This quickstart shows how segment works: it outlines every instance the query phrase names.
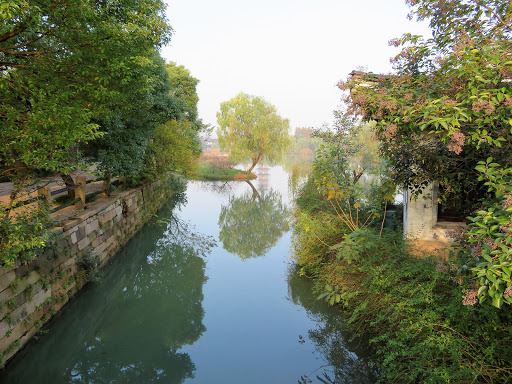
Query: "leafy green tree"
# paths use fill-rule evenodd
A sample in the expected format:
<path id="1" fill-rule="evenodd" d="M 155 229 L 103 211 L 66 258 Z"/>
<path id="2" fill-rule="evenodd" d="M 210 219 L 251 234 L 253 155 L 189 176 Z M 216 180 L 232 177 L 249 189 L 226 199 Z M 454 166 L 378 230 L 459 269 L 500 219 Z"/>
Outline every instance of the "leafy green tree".
<path id="1" fill-rule="evenodd" d="M 264 255 L 269 249 L 275 245 L 285 232 L 289 230 L 288 218 L 290 214 L 279 193 L 273 190 L 259 193 L 248 180 L 252 190 L 239 197 L 231 196 L 228 205 L 222 205 L 218 223 L 220 228 L 219 240 L 222 242 L 224 249 L 239 256 L 243 260 Z"/>
<path id="2" fill-rule="evenodd" d="M 21 190 L 31 184 L 33 179 L 42 171 L 66 175 L 78 165 L 78 147 L 101 136 L 104 132 L 100 131 L 98 123 L 99 119 L 108 120 L 118 127 L 127 114 L 118 112 L 121 105 L 129 106 L 134 94 L 145 99 L 152 89 L 146 80 L 155 62 L 151 58 L 155 50 L 169 40 L 171 31 L 164 14 L 165 4 L 159 0 L 76 1 L 66 0 L 57 2 L 50 0 L 5 0 L 0 5 L 0 127 L 0 177 L 9 177 L 15 184 L 9 206 L 14 206 Z M 43 246 L 47 239 L 43 209 L 31 212 L 30 218 L 2 208 L 0 212 L 1 261 L 12 264 L 17 257 L 27 262 L 34 254 L 34 250 Z"/>
<path id="3" fill-rule="evenodd" d="M 89 153 L 96 155 L 99 161 L 99 170 L 103 175 L 137 177 L 145 171 L 146 164 L 153 162 L 154 152 L 148 152 L 148 147 L 153 139 L 157 128 L 173 120 L 183 119 L 186 108 L 186 101 L 172 95 L 172 89 L 164 61 L 156 51 L 148 59 L 148 65 L 130 77 L 126 79 L 126 84 L 130 90 L 121 104 L 116 101 L 111 103 L 110 110 L 106 110 L 96 121 L 103 135 L 90 146 Z"/>
<path id="4" fill-rule="evenodd" d="M 347 99 L 353 111 L 361 114 L 367 120 L 376 119 L 376 129 L 382 144 L 382 151 L 394 171 L 395 181 L 419 193 L 424 186 L 433 181 L 440 181 L 441 200 L 457 203 L 455 207 L 462 213 L 468 213 L 482 205 L 482 200 L 493 201 L 491 211 L 502 212 L 510 196 L 504 193 L 496 195 L 495 191 L 504 191 L 507 177 L 498 177 L 493 182 L 502 185 L 491 185 L 484 174 L 488 157 L 500 167 L 493 167 L 493 175 L 508 175 L 512 166 L 512 89 L 511 85 L 512 71 L 512 4 L 506 0 L 479 1 L 461 0 L 408 0 L 418 20 L 429 20 L 433 38 L 426 39 L 408 33 L 392 43 L 403 48 L 395 59 L 395 73 L 391 76 L 385 76 L 357 73 L 346 83 L 341 83 L 340 87 L 353 89 Z M 505 210 L 506 223 L 500 218 L 501 226 L 488 225 L 492 220 L 473 222 L 487 232 L 473 247 L 490 247 L 491 259 L 482 264 L 475 256 L 466 257 L 460 264 L 473 267 L 472 272 L 477 276 L 479 288 L 469 290 L 466 302 L 470 304 L 490 298 L 495 306 L 501 306 L 503 302 L 512 303 L 512 280 L 509 267 L 512 261 L 510 226 L 512 222 L 510 210 Z"/>
<path id="5" fill-rule="evenodd" d="M 263 156 L 269 160 L 279 160 L 289 145 L 289 121 L 278 115 L 276 107 L 259 97 L 239 93 L 237 96 L 225 102 L 221 103 L 220 110 L 217 114 L 217 119 L 219 126 L 217 133 L 221 149 L 230 151 L 230 159 L 234 162 L 253 161 L 247 172 L 251 172 Z"/>
<path id="6" fill-rule="evenodd" d="M 169 171 L 188 174 L 193 168 L 196 160 L 200 154 L 200 145 L 199 132 L 205 127 L 197 115 L 198 96 L 195 88 L 198 82 L 186 69 L 173 63 L 166 64 L 156 51 L 151 57 L 151 65 L 136 76 L 130 77 L 130 101 L 121 105 L 114 105 L 111 111 L 97 121 L 104 135 L 91 146 L 90 153 L 98 157 L 100 163 L 99 170 L 106 175 L 117 175 L 137 177 L 143 174 L 147 176 L 165 174 Z"/>
<path id="7" fill-rule="evenodd" d="M 114 2 L 80 1 L 65 1 L 6 0 L 0 8 L 0 16 L 3 21 L 0 28 L 0 116 L 2 127 L 0 131 L 0 174 L 22 181 L 26 174 L 38 169 L 68 173 L 75 166 L 69 159 L 71 149 L 81 143 L 99 137 L 98 127 L 90 118 L 101 113 L 105 105 L 114 100 L 120 104 L 127 94 L 125 81 L 139 69 L 148 65 L 148 53 L 169 40 L 171 29 L 164 17 L 164 3 L 159 0 L 121 0 Z"/>
<path id="8" fill-rule="evenodd" d="M 195 168 L 196 162 L 201 152 L 200 143 L 197 132 L 191 122 L 180 120 L 172 120 L 165 124 L 159 125 L 155 130 L 153 139 L 150 143 L 148 149 L 148 158 L 152 160 L 147 166 L 147 170 L 154 174 L 161 175 L 171 171 L 186 175 L 190 174 Z"/>
<path id="9" fill-rule="evenodd" d="M 199 80 L 192 76 L 189 70 L 184 67 L 173 62 L 170 62 L 166 64 L 167 73 L 168 71 L 173 96 L 185 101 L 186 106 L 184 110 L 185 119 L 187 120 L 196 126 L 199 131 L 203 128 L 202 121 L 199 119 L 197 106 L 199 99 L 196 88 L 199 82 Z"/>

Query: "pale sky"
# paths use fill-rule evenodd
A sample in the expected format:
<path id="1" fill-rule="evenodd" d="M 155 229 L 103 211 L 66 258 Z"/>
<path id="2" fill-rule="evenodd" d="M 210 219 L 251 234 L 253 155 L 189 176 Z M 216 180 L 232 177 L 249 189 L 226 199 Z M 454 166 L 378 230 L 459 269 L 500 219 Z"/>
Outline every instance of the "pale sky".
<path id="1" fill-rule="evenodd" d="M 261 97 L 276 106 L 281 116 L 290 119 L 291 134 L 296 127 L 318 127 L 332 121 L 332 111 L 340 105 L 341 92 L 336 86 L 337 82 L 359 66 L 375 73 L 386 73 L 391 71 L 390 59 L 398 50 L 388 46 L 388 41 L 407 32 L 422 34 L 428 33 L 427 25 L 407 20 L 409 9 L 403 0 L 362 0 L 358 1 L 338 0 L 259 0 L 255 1 L 233 0 L 168 0 L 167 16 L 175 32 L 169 45 L 162 50 L 163 57 L 184 66 L 198 79 L 199 113 L 204 122 L 216 126 L 216 116 L 220 103 L 229 99 L 242 92 Z"/>

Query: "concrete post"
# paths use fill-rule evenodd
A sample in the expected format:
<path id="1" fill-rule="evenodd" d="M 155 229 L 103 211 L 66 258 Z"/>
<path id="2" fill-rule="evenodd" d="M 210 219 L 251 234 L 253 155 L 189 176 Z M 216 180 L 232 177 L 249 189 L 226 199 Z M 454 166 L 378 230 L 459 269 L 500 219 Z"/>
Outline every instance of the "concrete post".
<path id="1" fill-rule="evenodd" d="M 76 210 L 84 209 L 85 205 L 85 192 L 86 178 L 83 176 L 78 176 L 76 179 L 76 183 L 77 187 L 75 190 L 75 198 L 81 200 L 76 202 L 74 206 Z"/>
<path id="2" fill-rule="evenodd" d="M 438 183 L 435 182 L 428 185 L 416 199 L 412 195 L 408 190 L 405 196 L 404 204 L 408 205 L 404 209 L 404 235 L 410 239 L 431 239 L 433 232 L 432 228 L 437 224 L 438 204 L 437 198 L 438 190 Z"/>
<path id="3" fill-rule="evenodd" d="M 37 195 L 39 196 L 43 196 L 43 200 L 46 202 L 49 202 L 50 200 L 50 192 L 48 187 L 43 187 L 38 189 L 37 190 Z"/>
<path id="4" fill-rule="evenodd" d="M 104 197 L 108 197 L 110 188 L 111 181 L 111 177 L 109 176 L 108 175 L 104 181 L 103 180 L 102 190 L 104 191 L 102 195 Z"/>

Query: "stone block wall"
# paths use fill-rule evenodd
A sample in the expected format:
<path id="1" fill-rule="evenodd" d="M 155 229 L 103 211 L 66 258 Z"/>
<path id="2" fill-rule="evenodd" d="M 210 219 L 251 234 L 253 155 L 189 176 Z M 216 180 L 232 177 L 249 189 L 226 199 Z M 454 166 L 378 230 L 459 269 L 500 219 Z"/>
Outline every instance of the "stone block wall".
<path id="1" fill-rule="evenodd" d="M 91 268 L 103 266 L 169 198 L 172 193 L 169 187 L 164 183 L 156 181 L 131 190 L 116 192 L 107 199 L 91 204 L 77 216 L 60 226 L 53 228 L 49 245 L 38 257 L 28 264 L 17 263 L 14 268 L 0 268 L 0 353 L 2 366 L 27 343 L 54 314 L 59 311 L 74 294 L 78 292 L 89 279 Z"/>

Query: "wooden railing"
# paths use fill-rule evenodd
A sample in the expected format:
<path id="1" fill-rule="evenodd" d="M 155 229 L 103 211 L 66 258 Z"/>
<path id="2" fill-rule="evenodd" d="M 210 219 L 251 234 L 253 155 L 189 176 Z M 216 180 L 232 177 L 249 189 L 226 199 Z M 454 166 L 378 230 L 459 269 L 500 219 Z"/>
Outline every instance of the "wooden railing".
<path id="1" fill-rule="evenodd" d="M 48 186 L 37 188 L 37 196 L 35 196 L 25 200 L 21 200 L 6 209 L 6 211 L 11 211 L 24 206 L 41 201 L 47 203 L 52 203 L 52 197 L 71 190 L 74 191 L 75 198 L 62 204 L 50 209 L 50 214 L 61 210 L 70 206 L 74 206 L 75 211 L 85 208 L 86 200 L 103 193 L 108 195 L 111 184 L 117 186 L 122 183 L 119 179 L 112 182 L 110 180 L 98 179 L 86 180 L 86 177 L 82 176 L 78 176 L 76 179 L 75 185 L 70 187 L 66 187 L 51 191 Z M 101 190 L 86 194 L 85 189 L 86 185 L 97 181 L 103 181 L 103 185 Z"/>

